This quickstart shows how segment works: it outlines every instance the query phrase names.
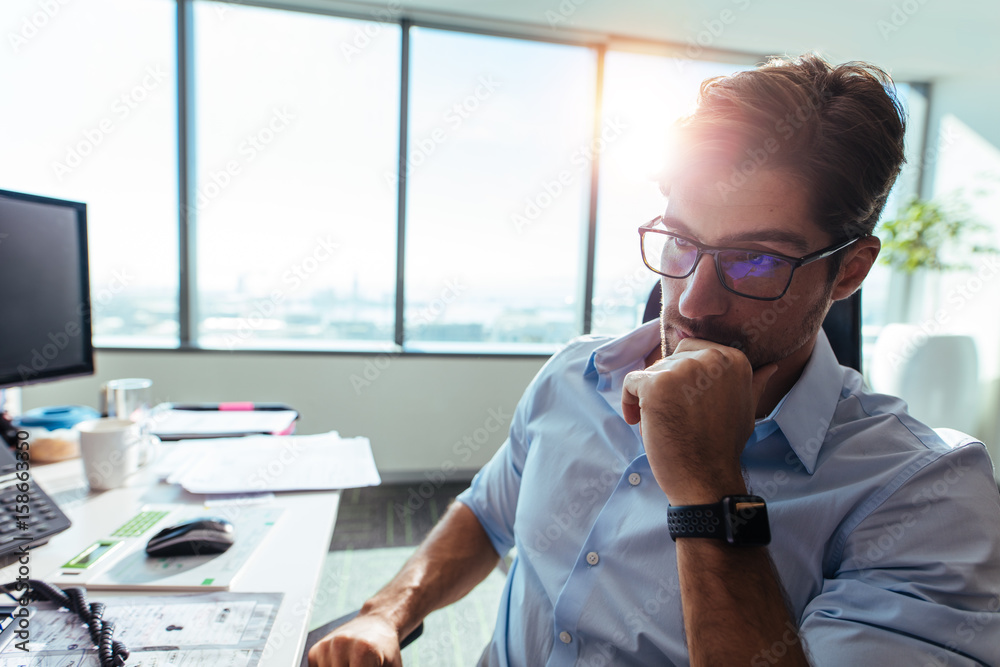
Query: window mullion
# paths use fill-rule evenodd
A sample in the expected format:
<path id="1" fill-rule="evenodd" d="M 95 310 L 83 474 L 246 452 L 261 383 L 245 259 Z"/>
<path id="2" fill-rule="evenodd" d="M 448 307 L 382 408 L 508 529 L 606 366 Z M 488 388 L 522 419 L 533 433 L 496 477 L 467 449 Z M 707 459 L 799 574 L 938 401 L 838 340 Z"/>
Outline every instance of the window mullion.
<path id="1" fill-rule="evenodd" d="M 587 335 L 591 332 L 594 289 L 596 242 L 600 165 L 600 155 L 596 148 L 599 144 L 602 128 L 602 106 L 606 49 L 603 45 L 595 47 L 597 60 L 596 67 L 595 98 L 592 144 L 592 155 L 590 175 L 590 191 L 586 231 L 586 243 L 584 251 L 584 262 L 582 326 L 582 333 Z"/>

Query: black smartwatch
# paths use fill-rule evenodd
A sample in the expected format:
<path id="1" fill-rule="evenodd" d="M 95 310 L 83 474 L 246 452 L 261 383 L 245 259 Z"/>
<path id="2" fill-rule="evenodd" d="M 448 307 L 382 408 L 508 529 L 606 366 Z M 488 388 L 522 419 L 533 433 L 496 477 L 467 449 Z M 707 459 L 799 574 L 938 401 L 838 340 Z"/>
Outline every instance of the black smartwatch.
<path id="1" fill-rule="evenodd" d="M 672 539 L 693 537 L 725 540 L 729 544 L 741 546 L 764 546 L 770 543 L 770 532 L 765 500 L 759 496 L 747 495 L 725 496 L 721 502 L 713 504 L 684 506 L 669 506 L 668 511 L 668 529 Z"/>

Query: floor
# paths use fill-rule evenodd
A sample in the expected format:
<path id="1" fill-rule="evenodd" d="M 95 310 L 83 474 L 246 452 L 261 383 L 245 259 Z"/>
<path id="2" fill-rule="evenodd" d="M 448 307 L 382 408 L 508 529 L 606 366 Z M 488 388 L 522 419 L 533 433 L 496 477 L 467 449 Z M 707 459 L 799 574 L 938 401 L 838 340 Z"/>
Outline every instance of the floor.
<path id="1" fill-rule="evenodd" d="M 465 488 L 466 484 L 447 484 L 436 486 L 428 482 L 421 485 L 389 485 L 344 491 L 336 524 L 309 628 L 314 628 L 359 608 L 364 601 L 391 579 L 444 512 L 451 501 Z M 458 602 L 427 617 L 423 635 L 403 651 L 403 663 L 408 667 L 467 667 L 474 664 L 492 635 L 496 613 L 505 580 L 503 572 L 497 568 L 468 595 Z"/>

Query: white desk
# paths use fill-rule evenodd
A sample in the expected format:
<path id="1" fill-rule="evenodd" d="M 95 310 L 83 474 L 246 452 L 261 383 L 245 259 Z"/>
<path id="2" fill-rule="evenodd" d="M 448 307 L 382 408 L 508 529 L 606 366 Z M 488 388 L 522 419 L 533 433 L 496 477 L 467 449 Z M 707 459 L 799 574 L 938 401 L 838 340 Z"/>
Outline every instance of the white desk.
<path id="1" fill-rule="evenodd" d="M 231 589 L 235 592 L 279 592 L 284 594 L 261 664 L 292 667 L 300 664 L 314 597 L 332 593 L 337 583 L 320 581 L 337 513 L 339 492 L 276 493 L 274 504 L 286 510 L 241 572 Z M 43 579 L 96 540 L 111 533 L 137 512 L 145 504 L 168 503 L 202 504 L 206 496 L 189 494 L 178 486 L 158 483 L 149 471 L 143 470 L 129 478 L 128 486 L 110 491 L 90 493 L 85 481 L 81 461 L 77 459 L 56 464 L 31 467 L 32 477 L 59 505 L 73 523 L 71 528 L 51 538 L 50 542 L 30 552 L 30 577 Z M 117 595 L 152 594 L 138 591 L 128 592 L 94 591 L 87 599 L 96 600 Z M 18 566 L 16 562 L 0 570 L 3 583 L 16 580 Z"/>

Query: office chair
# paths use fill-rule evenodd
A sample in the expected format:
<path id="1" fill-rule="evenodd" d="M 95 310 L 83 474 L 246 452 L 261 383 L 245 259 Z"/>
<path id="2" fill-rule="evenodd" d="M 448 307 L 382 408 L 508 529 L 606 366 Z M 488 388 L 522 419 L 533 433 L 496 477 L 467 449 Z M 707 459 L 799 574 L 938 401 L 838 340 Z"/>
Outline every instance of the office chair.
<path id="1" fill-rule="evenodd" d="M 822 325 L 837 359 L 841 365 L 847 366 L 861 372 L 862 353 L 861 336 L 861 293 L 860 289 L 847 298 L 833 303 Z M 643 316 L 643 323 L 659 318 L 662 298 L 660 281 L 657 281 L 647 301 Z"/>

